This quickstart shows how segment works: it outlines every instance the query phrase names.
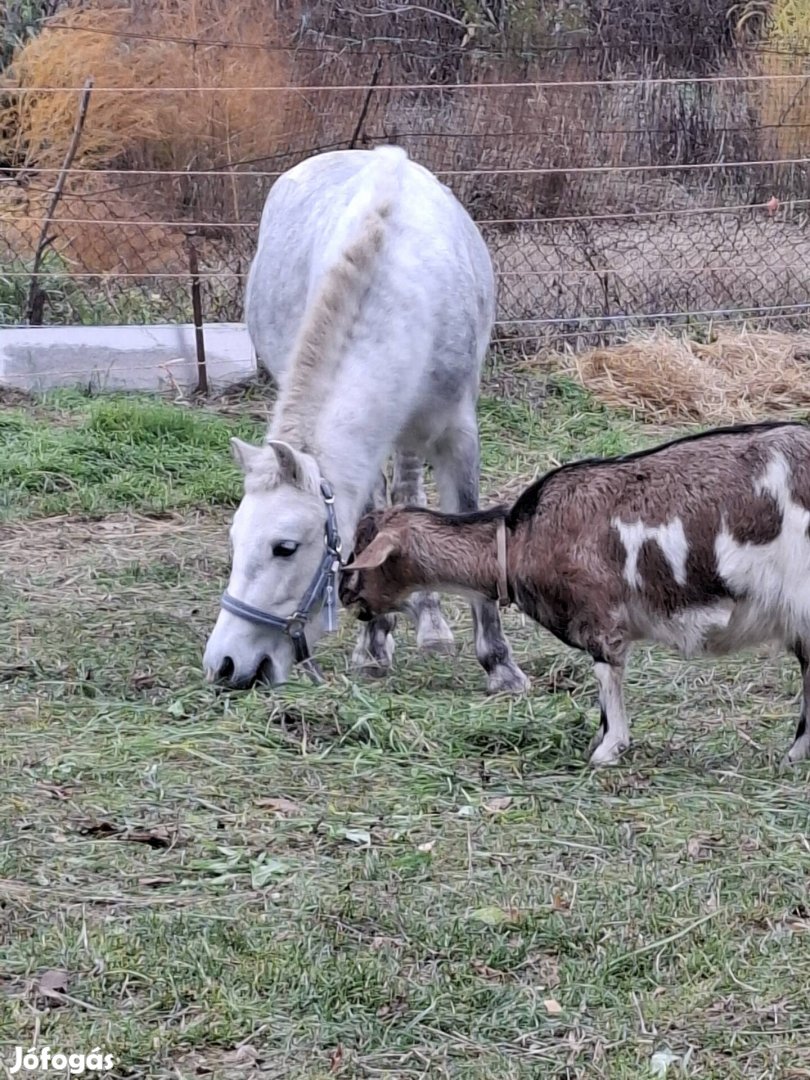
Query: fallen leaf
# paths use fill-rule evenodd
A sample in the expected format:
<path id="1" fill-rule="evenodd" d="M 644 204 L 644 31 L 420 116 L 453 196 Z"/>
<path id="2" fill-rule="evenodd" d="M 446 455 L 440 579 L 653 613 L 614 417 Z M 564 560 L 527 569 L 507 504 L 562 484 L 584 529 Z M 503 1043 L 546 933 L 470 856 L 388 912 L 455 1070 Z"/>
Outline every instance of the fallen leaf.
<path id="1" fill-rule="evenodd" d="M 125 842 L 142 843 L 154 849 L 165 849 L 171 847 L 177 838 L 164 825 L 149 829 L 126 829 L 107 821 L 100 821 L 86 823 L 78 828 L 79 835 L 101 839 L 112 838 Z"/>
<path id="2" fill-rule="evenodd" d="M 380 1006 L 377 1011 L 377 1017 L 381 1019 L 388 1019 L 402 1016 L 407 1010 L 407 1000 L 401 997 L 397 997 L 391 1001 Z"/>
<path id="3" fill-rule="evenodd" d="M 48 969 L 37 980 L 36 988 L 41 995 L 47 998 L 52 998 L 61 999 L 63 995 L 67 992 L 69 984 L 69 976 L 66 970 L 60 969 Z"/>
<path id="4" fill-rule="evenodd" d="M 223 1062 L 229 1065 L 243 1068 L 255 1065 L 258 1057 L 257 1051 L 249 1044 L 244 1044 L 228 1052 L 223 1055 Z"/>
<path id="5" fill-rule="evenodd" d="M 371 835 L 368 830 L 360 829 L 348 829 L 344 831 L 344 838 L 353 843 L 360 845 L 370 846 L 371 842 Z"/>
<path id="6" fill-rule="evenodd" d="M 680 1060 L 679 1056 L 667 1050 L 662 1050 L 653 1054 L 650 1060 L 650 1069 L 653 1076 L 658 1077 L 665 1077 L 670 1065 L 675 1063 Z"/>
<path id="7" fill-rule="evenodd" d="M 513 800 L 511 796 L 498 796 L 489 800 L 483 804 L 483 808 L 489 813 L 493 814 L 501 812 L 505 810 L 511 805 Z"/>
<path id="8" fill-rule="evenodd" d="M 301 807 L 295 802 L 285 797 L 269 797 L 256 800 L 255 805 L 259 808 L 273 810 L 277 815 L 288 817 L 297 815 L 301 813 Z"/>
<path id="9" fill-rule="evenodd" d="M 487 906 L 472 911 L 470 915 L 470 919 L 493 926 L 499 925 L 510 922 L 511 923 L 519 921 L 520 913 L 517 909 L 513 908 L 504 909 L 496 906 Z"/>
<path id="10" fill-rule="evenodd" d="M 160 826 L 154 829 L 138 830 L 127 830 L 121 833 L 119 837 L 122 841 L 144 844 L 156 850 L 170 848 L 175 837 L 164 827 Z"/>
<path id="11" fill-rule="evenodd" d="M 563 1009 L 560 1003 L 554 999 L 545 999 L 543 1003 L 547 1013 L 552 1016 L 562 1015 Z"/>
<path id="12" fill-rule="evenodd" d="M 472 961 L 472 968 L 476 974 L 483 978 L 501 980 L 504 978 L 504 972 L 489 966 L 480 961 Z"/>
<path id="13" fill-rule="evenodd" d="M 712 844 L 712 839 L 704 835 L 697 835 L 688 839 L 686 847 L 687 855 L 690 859 L 701 861 L 706 861 L 711 859 L 712 854 L 711 850 Z"/>
<path id="14" fill-rule="evenodd" d="M 559 912 L 566 912 L 570 911 L 570 902 L 566 897 L 556 892 L 552 893 L 552 910 Z"/>
<path id="15" fill-rule="evenodd" d="M 343 1056 L 343 1049 L 341 1044 L 339 1044 L 332 1052 L 330 1056 L 330 1072 L 337 1073 L 341 1067 Z"/>
<path id="16" fill-rule="evenodd" d="M 77 830 L 81 836 L 85 836 L 102 838 L 117 835 L 121 830 L 108 821 L 100 821 L 96 822 L 91 822 L 81 826 Z"/>
<path id="17" fill-rule="evenodd" d="M 72 797 L 73 793 L 72 789 L 48 783 L 39 784 L 37 788 L 49 797 L 59 801 L 67 801 Z"/>

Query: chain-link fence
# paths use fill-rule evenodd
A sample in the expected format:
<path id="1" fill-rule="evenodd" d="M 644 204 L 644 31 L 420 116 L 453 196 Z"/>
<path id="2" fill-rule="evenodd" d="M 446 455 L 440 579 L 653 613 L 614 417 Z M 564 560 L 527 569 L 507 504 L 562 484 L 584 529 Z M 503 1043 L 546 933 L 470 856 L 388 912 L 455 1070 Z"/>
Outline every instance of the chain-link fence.
<path id="1" fill-rule="evenodd" d="M 455 82 L 436 84 L 436 54 L 415 51 L 410 84 L 394 83 L 389 55 L 367 44 L 325 47 L 322 33 L 317 46 L 298 51 L 276 86 L 257 84 L 248 64 L 229 68 L 230 82 L 183 85 L 92 87 L 85 157 L 59 161 L 22 153 L 0 170 L 0 322 L 117 323 L 191 321 L 190 247 L 198 260 L 205 321 L 240 321 L 243 289 L 264 200 L 276 175 L 314 152 L 397 143 L 449 185 L 479 223 L 492 252 L 499 279 L 498 338 L 528 345 L 591 342 L 662 324 L 701 327 L 720 319 L 788 329 L 808 327 L 810 246 L 807 225 L 809 159 L 804 140 L 810 121 L 810 80 L 803 55 L 773 63 L 760 52 L 739 49 L 724 60 L 723 74 L 642 76 L 605 73 L 585 47 L 548 59 L 549 79 L 490 80 L 481 68 L 454 68 Z M 15 123 L 32 129 L 60 115 L 69 130 L 77 113 L 80 87 L 16 87 L 11 99 Z M 139 131 L 140 158 L 127 154 L 99 165 L 105 123 L 133 123 L 148 113 L 152 136 Z M 193 163 L 181 167 L 180 135 L 196 147 Z"/>

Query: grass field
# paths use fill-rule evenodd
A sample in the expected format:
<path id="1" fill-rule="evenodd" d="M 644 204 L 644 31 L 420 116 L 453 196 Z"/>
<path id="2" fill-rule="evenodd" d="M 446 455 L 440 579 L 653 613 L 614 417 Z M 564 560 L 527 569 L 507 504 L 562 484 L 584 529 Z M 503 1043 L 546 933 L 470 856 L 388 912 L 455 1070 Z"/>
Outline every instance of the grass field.
<path id="1" fill-rule="evenodd" d="M 16 1045 L 86 1053 L 96 1046 L 115 1057 L 114 1076 L 161 1080 L 348 1077 L 581 1078 L 697 1077 L 718 1080 L 810 1077 L 810 925 L 807 772 L 782 773 L 776 764 L 791 740 L 797 713 L 798 671 L 779 658 L 745 657 L 721 664 L 681 662 L 660 652 L 639 652 L 627 688 L 636 744 L 621 768 L 595 773 L 582 762 L 596 719 L 588 663 L 510 613 L 506 628 L 535 689 L 526 700 L 487 699 L 462 607 L 448 601 L 461 646 L 457 661 L 417 655 L 410 627 L 400 633 L 395 676 L 378 683 L 359 682 L 346 673 L 354 629 L 349 623 L 322 652 L 327 688 L 296 681 L 280 692 L 219 693 L 203 683 L 199 662 L 227 570 L 226 523 L 240 487 L 226 449 L 229 434 L 258 435 L 265 406 L 259 394 L 203 411 L 149 399 L 63 396 L 0 405 L 0 1042 L 8 1069 Z M 647 445 L 662 434 L 604 410 L 564 379 L 491 375 L 481 408 L 486 492 L 509 491 L 555 461 Z"/>

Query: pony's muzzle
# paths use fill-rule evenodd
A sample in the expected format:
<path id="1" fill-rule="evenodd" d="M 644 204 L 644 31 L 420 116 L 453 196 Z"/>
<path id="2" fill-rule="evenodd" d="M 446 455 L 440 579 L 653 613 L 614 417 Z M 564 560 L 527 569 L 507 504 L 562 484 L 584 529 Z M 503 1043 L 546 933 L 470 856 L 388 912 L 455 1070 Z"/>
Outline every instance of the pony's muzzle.
<path id="1" fill-rule="evenodd" d="M 278 680 L 274 679 L 274 667 L 271 658 L 265 654 L 253 671 L 238 672 L 233 659 L 229 656 L 224 657 L 217 668 L 207 667 L 205 677 L 207 682 L 227 686 L 234 689 L 247 689 L 259 684 L 271 685 Z"/>

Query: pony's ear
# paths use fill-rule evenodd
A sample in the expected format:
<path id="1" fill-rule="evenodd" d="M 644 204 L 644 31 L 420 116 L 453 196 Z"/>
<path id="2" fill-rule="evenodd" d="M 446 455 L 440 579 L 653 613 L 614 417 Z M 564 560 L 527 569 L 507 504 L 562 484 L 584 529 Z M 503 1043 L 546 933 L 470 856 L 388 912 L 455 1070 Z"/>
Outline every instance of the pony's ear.
<path id="1" fill-rule="evenodd" d="M 243 441 L 233 436 L 230 440 L 231 452 L 235 462 L 244 474 L 248 473 L 257 459 L 262 455 L 262 448 Z"/>
<path id="2" fill-rule="evenodd" d="M 296 449 L 286 442 L 279 440 L 268 440 L 266 444 L 275 454 L 279 464 L 279 479 L 294 486 L 315 492 L 319 491 L 320 476 L 317 464 L 310 455 Z"/>
<path id="3" fill-rule="evenodd" d="M 390 532 L 382 531 L 371 542 L 353 561 L 343 569 L 347 572 L 378 568 L 384 564 L 391 556 L 400 551 L 398 539 Z"/>

